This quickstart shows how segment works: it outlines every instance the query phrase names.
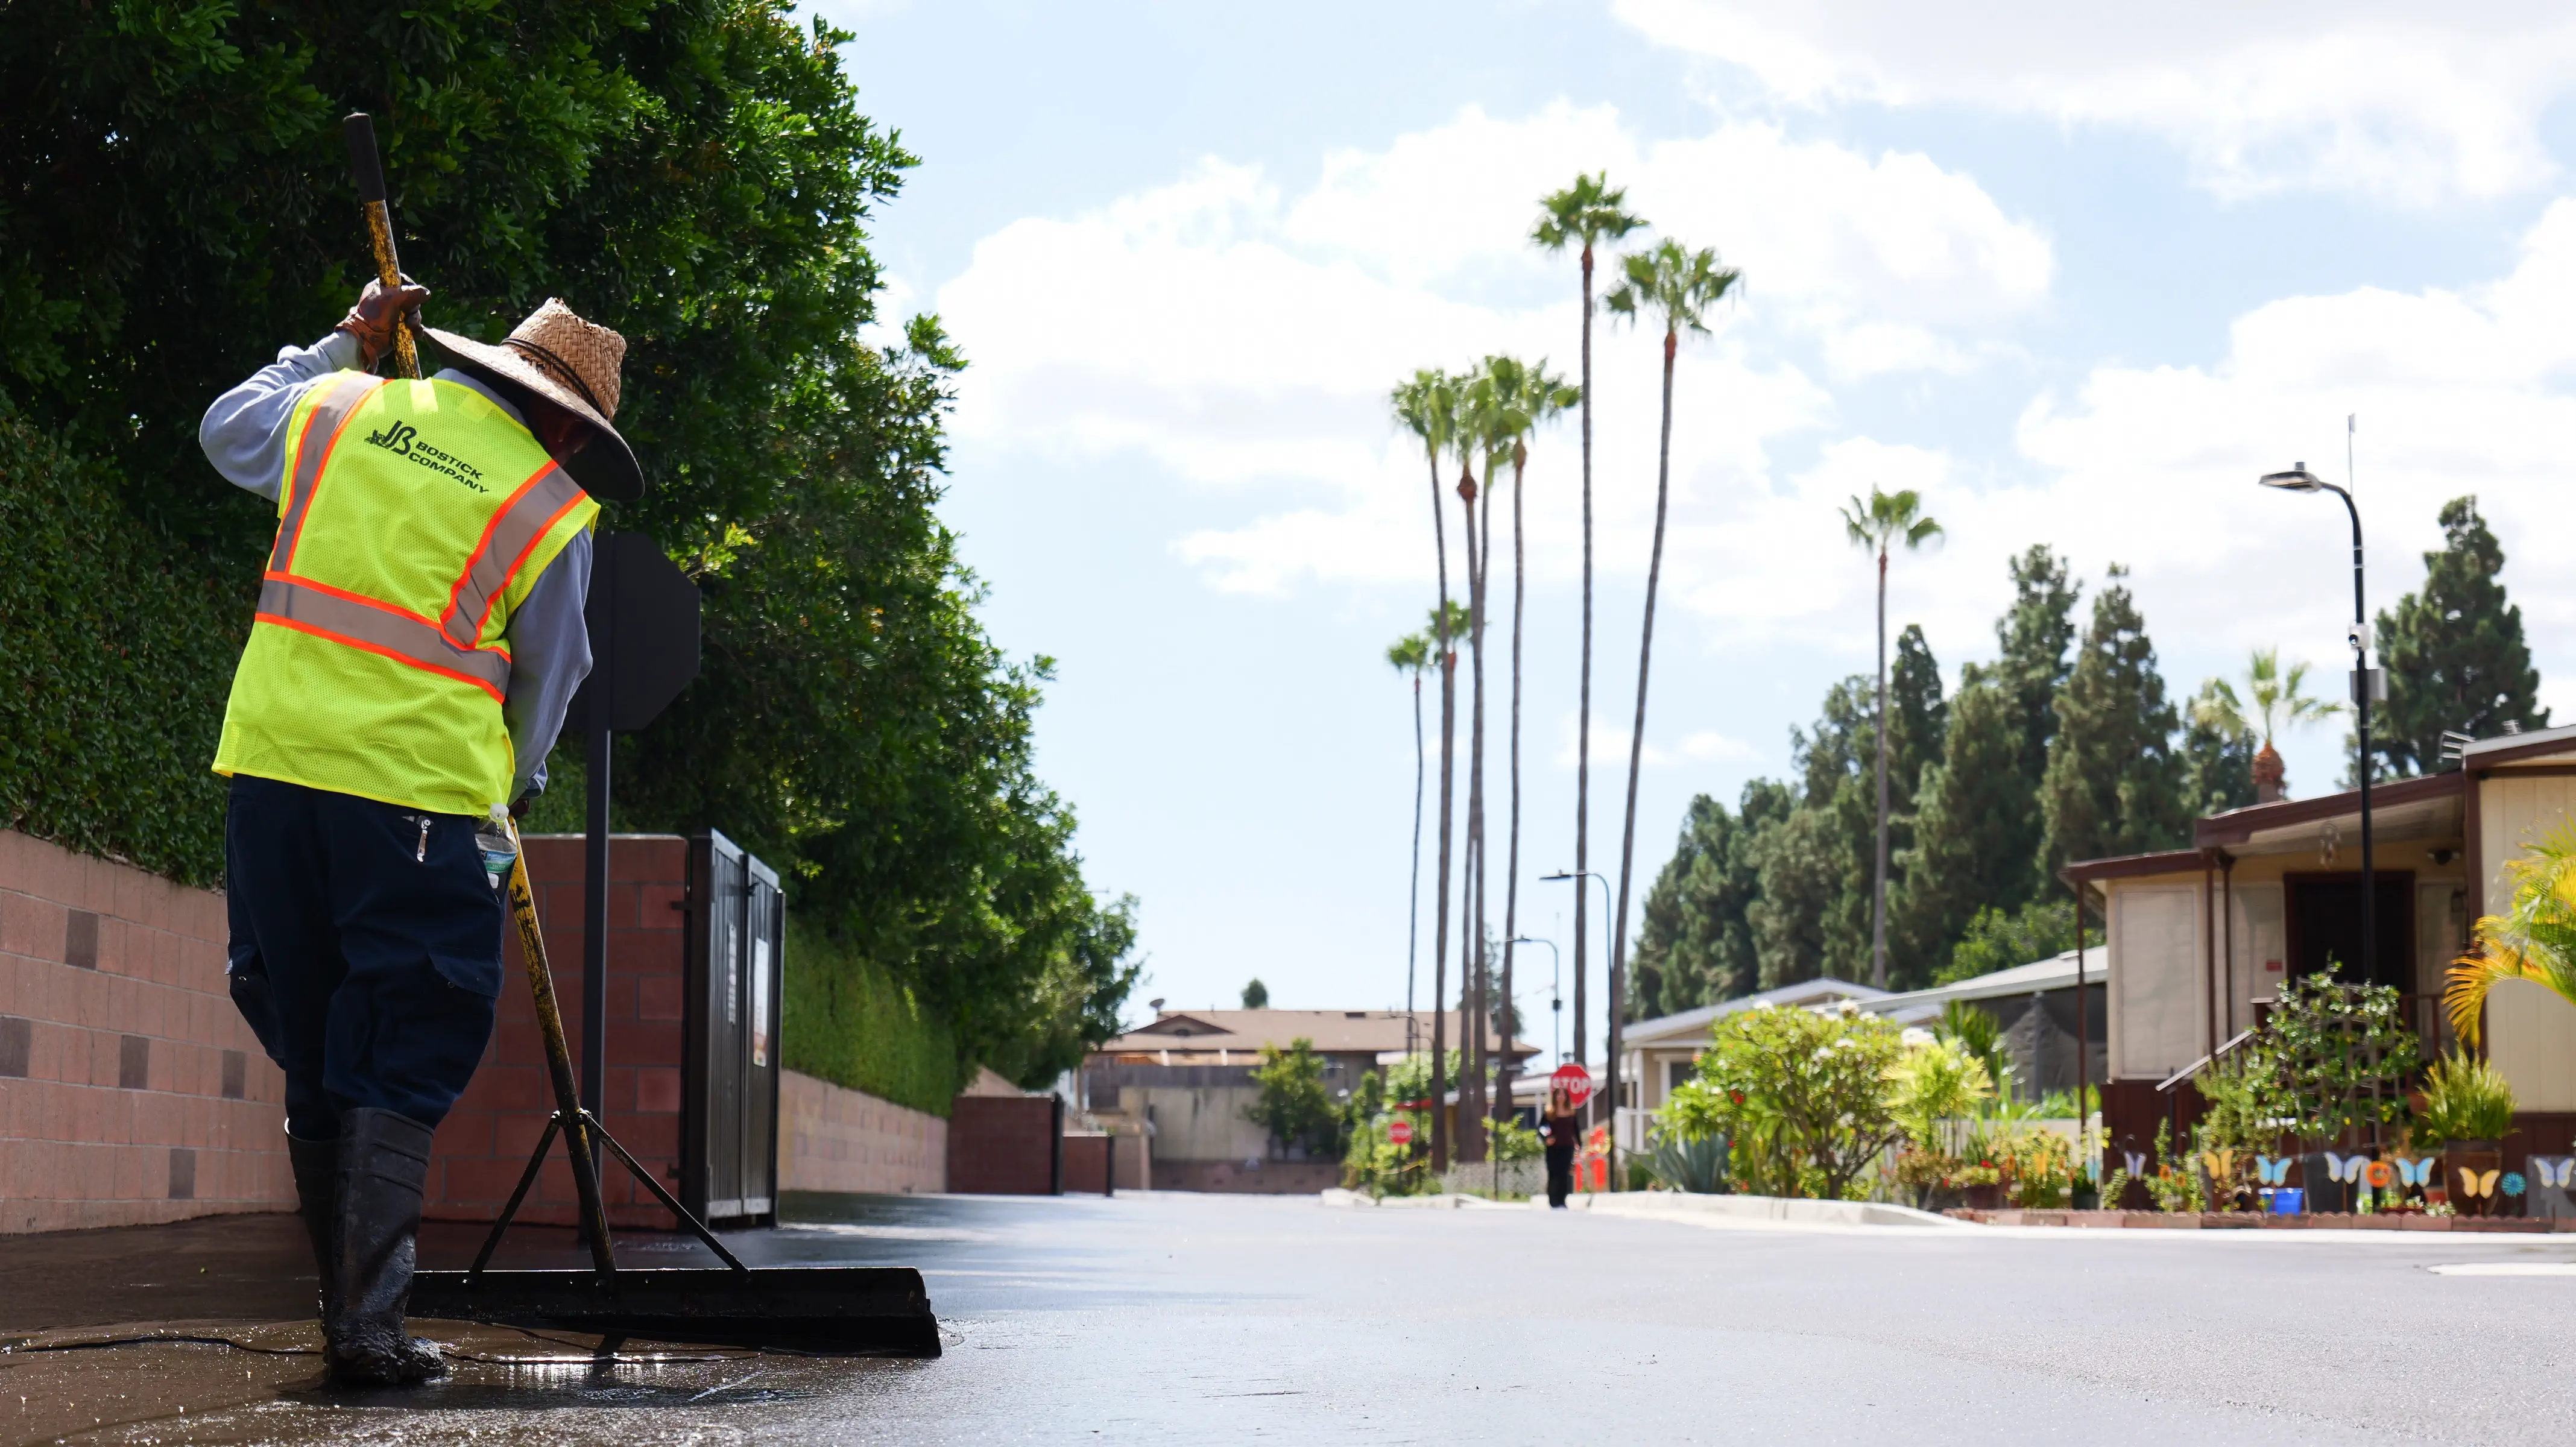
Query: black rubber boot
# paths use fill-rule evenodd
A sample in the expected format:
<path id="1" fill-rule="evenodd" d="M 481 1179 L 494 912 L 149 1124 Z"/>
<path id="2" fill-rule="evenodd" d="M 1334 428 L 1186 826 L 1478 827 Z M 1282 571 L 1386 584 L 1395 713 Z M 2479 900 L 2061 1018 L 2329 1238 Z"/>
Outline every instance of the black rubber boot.
<path id="1" fill-rule="evenodd" d="M 288 1135 L 290 1161 L 299 1199 L 300 1212 L 315 1256 L 319 1286 L 319 1319 L 327 1335 L 339 1312 L 339 1283 L 333 1241 L 338 1213 L 340 1153 L 339 1141 L 307 1141 Z"/>
<path id="2" fill-rule="evenodd" d="M 404 1320 L 433 1130 L 394 1112 L 362 1107 L 341 1116 L 339 1209 L 334 1250 L 340 1308 L 336 1321 L 326 1321 L 326 1361 L 335 1380 L 357 1384 L 386 1385 L 413 1383 L 445 1375 L 446 1367 L 435 1343 L 405 1335 Z"/>

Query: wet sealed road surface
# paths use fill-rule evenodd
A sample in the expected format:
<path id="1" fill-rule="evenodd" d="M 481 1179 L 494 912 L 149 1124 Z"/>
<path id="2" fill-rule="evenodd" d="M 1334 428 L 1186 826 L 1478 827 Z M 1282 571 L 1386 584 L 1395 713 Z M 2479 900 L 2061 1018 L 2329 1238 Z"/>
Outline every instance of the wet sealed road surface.
<path id="1" fill-rule="evenodd" d="M 814 1198 L 806 1226 L 733 1238 L 748 1260 L 919 1266 L 941 1318 L 946 1354 L 937 1361 L 855 1361 L 627 1344 L 610 1354 L 590 1339 L 416 1321 L 450 1348 L 454 1376 L 420 1390 L 349 1392 L 323 1385 L 310 1327 L 295 1320 L 312 1288 L 294 1221 L 278 1216 L 0 1241 L 0 1336 L 25 1341 L 0 1355 L 0 1438 L 115 1443 L 584 1443 L 1162 1441 L 1554 1442 L 1597 1432 L 1634 1442 L 1999 1442 L 2077 1436 L 2096 1441 L 2567 1440 L 2576 1276 L 2436 1276 L 2432 1264 L 2576 1265 L 2576 1245 L 2546 1238 L 2234 1233 L 1725 1229 L 1579 1213 L 1325 1209 L 1311 1199 L 1126 1194 L 1104 1198 Z M 515 1234 L 504 1265 L 578 1264 L 563 1232 Z M 621 1252 L 639 1265 L 714 1264 L 694 1243 L 639 1236 Z M 475 1233 L 441 1228 L 423 1247 L 432 1265 L 463 1264 Z"/>

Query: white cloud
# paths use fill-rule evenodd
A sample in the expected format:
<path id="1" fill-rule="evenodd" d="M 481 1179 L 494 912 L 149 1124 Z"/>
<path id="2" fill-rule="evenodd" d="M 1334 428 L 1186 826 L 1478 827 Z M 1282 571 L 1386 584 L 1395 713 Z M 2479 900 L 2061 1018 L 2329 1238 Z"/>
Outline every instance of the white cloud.
<path id="1" fill-rule="evenodd" d="M 2004 213 L 1974 182 L 1907 153 L 1867 156 L 1756 124 L 1730 124 L 1695 140 L 1641 144 L 1609 109 L 1558 104 L 1518 121 L 1475 110 L 1375 151 L 1331 155 L 1314 187 L 1291 198 L 1261 169 L 1207 160 L 1181 179 L 1072 218 L 1023 218 L 979 242 L 969 269 L 940 289 L 938 308 L 976 365 L 962 378 L 958 434 L 1042 452 L 1146 456 L 1191 483 L 1278 496 L 1252 520 L 1180 538 L 1174 547 L 1222 588 L 1277 592 L 1299 579 L 1418 579 L 1426 564 L 1424 460 L 1386 419 L 1386 389 L 1414 369 L 1507 349 L 1571 372 L 1578 332 L 1571 263 L 1527 244 L 1537 198 L 1581 169 L 1610 168 L 1645 213 L 1694 245 L 1714 241 L 1747 272 L 1752 301 L 1721 310 L 1716 340 L 1695 340 L 1680 364 L 1673 483 L 1675 537 L 1702 532 L 1711 500 L 1766 493 L 1773 450 L 1830 422 L 1830 394 L 1796 364 L 1756 361 L 1739 333 L 1813 338 L 1833 376 L 1967 368 L 1988 345 L 1981 335 L 2043 300 L 2055 266 L 2047 238 Z M 1596 338 L 1598 516 L 1605 567 L 1641 572 L 1652 522 L 1659 359 L 1654 338 L 1615 331 L 1605 322 Z M 1528 482 L 1533 545 L 1576 533 L 1570 428 L 1538 441 Z M 1669 566 L 1678 581 L 1695 575 L 1679 548 Z"/>
<path id="2" fill-rule="evenodd" d="M 2263 5 L 2197 0 L 2154 6 L 2091 6 L 2022 0 L 1939 7 L 1885 0 L 1810 0 L 1796 5 L 1737 0 L 1616 0 L 1615 13 L 1658 42 L 1745 68 L 1776 97 L 1804 106 L 1856 100 L 1895 105 L 1950 105 L 2135 129 L 2168 138 L 2187 153 L 2204 185 L 2235 196 L 2289 187 L 2355 190 L 2415 204 L 2526 191 L 2556 171 L 2538 131 L 2546 110 L 2576 87 L 2576 9 L 2543 0 L 2443 7 L 2384 0 L 2287 0 Z"/>

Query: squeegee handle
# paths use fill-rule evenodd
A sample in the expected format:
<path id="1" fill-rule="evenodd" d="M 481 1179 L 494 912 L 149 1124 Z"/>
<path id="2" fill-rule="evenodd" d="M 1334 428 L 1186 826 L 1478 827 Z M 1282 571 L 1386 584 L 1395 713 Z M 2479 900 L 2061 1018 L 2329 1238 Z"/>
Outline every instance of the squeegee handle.
<path id="1" fill-rule="evenodd" d="M 345 118 L 344 123 L 352 170 L 368 229 L 379 280 L 387 292 L 399 287 L 402 275 L 388 208 L 386 186 L 370 115 L 355 112 Z M 397 322 L 394 333 L 395 372 L 399 377 L 416 378 L 419 374 L 417 349 L 407 317 Z"/>
<path id="2" fill-rule="evenodd" d="M 518 934 L 557 1105 L 557 1117 L 563 1124 L 567 1150 L 595 1269 L 603 1276 L 614 1273 L 613 1250 L 594 1161 L 589 1118 L 579 1105 L 572 1063 L 528 875 L 524 851 L 515 823 L 508 825 L 516 852 L 508 882 L 508 904 Z"/>

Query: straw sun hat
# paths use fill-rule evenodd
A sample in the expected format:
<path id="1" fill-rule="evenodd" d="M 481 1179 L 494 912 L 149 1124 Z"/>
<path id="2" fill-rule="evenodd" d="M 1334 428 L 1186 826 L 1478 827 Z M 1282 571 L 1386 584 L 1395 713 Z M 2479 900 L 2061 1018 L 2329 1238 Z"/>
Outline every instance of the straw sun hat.
<path id="1" fill-rule="evenodd" d="M 483 377 L 533 395 L 589 423 L 597 435 L 564 467 L 586 492 L 603 501 L 630 502 L 643 492 L 643 479 L 632 449 L 612 425 L 620 395 L 620 369 L 627 342 L 617 331 L 583 320 L 559 299 L 551 297 L 496 346 L 435 328 L 424 328 L 456 364 Z"/>

